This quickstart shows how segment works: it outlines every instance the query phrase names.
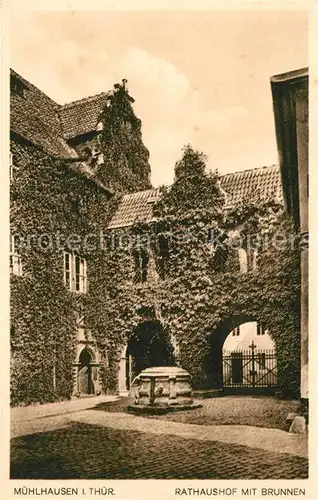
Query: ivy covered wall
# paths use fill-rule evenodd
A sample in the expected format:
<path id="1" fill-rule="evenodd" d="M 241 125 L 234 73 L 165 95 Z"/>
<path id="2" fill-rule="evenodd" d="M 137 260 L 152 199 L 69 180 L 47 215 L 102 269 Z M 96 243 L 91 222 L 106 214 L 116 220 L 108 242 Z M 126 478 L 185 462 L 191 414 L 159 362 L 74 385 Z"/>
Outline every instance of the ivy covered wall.
<path id="1" fill-rule="evenodd" d="M 139 235 L 139 239 L 133 239 L 133 250 L 147 251 L 154 262 L 157 275 L 149 271 L 146 283 L 134 284 L 134 262 L 132 248 L 126 245 L 119 245 L 110 254 L 110 270 L 113 265 L 118 277 L 114 298 L 107 303 L 110 331 L 115 332 L 118 339 L 129 339 L 138 323 L 146 319 L 141 317 L 138 311 L 152 311 L 153 316 L 160 320 L 178 348 L 178 355 L 181 365 L 191 373 L 196 388 L 217 387 L 220 383 L 220 359 L 223 342 L 232 328 L 247 320 L 259 321 L 267 327 L 276 344 L 278 363 L 278 385 L 284 394 L 298 394 L 300 369 L 299 286 L 299 251 L 291 223 L 279 202 L 262 198 L 261 193 L 230 208 L 225 208 L 223 192 L 219 187 L 217 174 L 205 174 L 205 157 L 187 146 L 181 161 L 176 165 L 175 180 L 170 189 L 162 188 L 162 196 L 154 210 L 156 221 L 149 224 L 137 224 L 129 231 L 130 237 Z M 241 272 L 238 260 L 237 244 L 232 229 L 238 228 L 242 247 L 246 249 L 250 264 L 257 248 L 257 266 L 250 266 L 246 273 Z M 211 245 L 211 232 L 224 237 L 217 237 L 217 244 Z"/>
<path id="2" fill-rule="evenodd" d="M 77 341 L 77 329 L 76 319 L 80 312 L 85 314 L 86 301 L 91 289 L 89 281 L 87 294 L 83 295 L 70 292 L 64 284 L 64 250 L 76 251 L 87 260 L 87 273 L 89 278 L 93 269 L 98 266 L 101 277 L 106 264 L 101 257 L 104 251 L 100 241 L 117 201 L 95 183 L 77 172 L 75 167 L 46 155 L 32 146 L 12 140 L 11 147 L 15 164 L 14 179 L 11 184 L 11 234 L 16 236 L 16 252 L 21 255 L 23 271 L 22 277 L 11 274 L 11 347 L 12 361 L 11 382 L 12 404 L 50 401 L 70 397 L 73 391 L 73 370 Z M 103 340 L 99 348 L 103 349 L 105 343 Z"/>
<path id="3" fill-rule="evenodd" d="M 92 333 L 101 356 L 100 376 L 104 392 L 115 392 L 118 387 L 118 366 L 121 352 L 140 324 L 154 320 L 159 322 L 177 350 L 180 364 L 191 373 L 195 387 L 201 388 L 215 386 L 219 383 L 218 360 L 221 347 L 229 330 L 244 318 L 260 321 L 269 329 L 277 347 L 279 387 L 287 394 L 297 394 L 299 386 L 300 358 L 299 307 L 299 268 L 297 243 L 290 245 L 294 237 L 291 224 L 279 204 L 264 200 L 256 193 L 255 197 L 228 209 L 216 174 L 206 174 L 204 156 L 189 147 L 185 148 L 182 159 L 176 165 L 175 180 L 171 188 L 161 188 L 161 198 L 154 208 L 155 220 L 150 223 L 137 223 L 126 231 L 109 234 L 107 227 L 119 200 L 60 160 L 53 159 L 31 146 L 13 141 L 12 148 L 16 164 L 20 167 L 11 186 L 11 231 L 34 242 L 19 249 L 23 262 L 23 276 L 11 276 L 11 343 L 12 361 L 11 384 L 13 404 L 52 401 L 71 397 L 74 387 L 73 364 L 75 360 L 77 339 L 76 312 L 80 310 L 85 316 L 85 328 Z M 67 290 L 63 281 L 63 250 L 70 246 L 87 260 L 88 290 L 86 294 L 75 294 Z M 241 274 L 235 245 L 233 228 L 238 228 L 248 253 L 254 252 L 258 242 L 257 266 Z M 136 253 L 146 252 L 149 256 L 147 278 L 143 283 L 136 275 Z M 279 245 L 263 244 L 278 237 Z M 288 241 L 282 242 L 281 235 L 287 235 Z M 216 235 L 216 242 L 211 242 L 211 235 Z M 60 234 L 60 245 L 55 243 Z"/>

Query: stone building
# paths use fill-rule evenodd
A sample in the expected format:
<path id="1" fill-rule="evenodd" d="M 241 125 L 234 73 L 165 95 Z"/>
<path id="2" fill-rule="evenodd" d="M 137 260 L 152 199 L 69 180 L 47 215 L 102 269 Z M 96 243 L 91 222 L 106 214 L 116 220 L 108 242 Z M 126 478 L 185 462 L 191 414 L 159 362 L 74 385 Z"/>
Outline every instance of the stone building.
<path id="1" fill-rule="evenodd" d="M 153 251 L 118 251 L 114 257 L 108 250 L 114 238 L 131 236 L 137 226 L 156 224 L 155 208 L 163 193 L 151 187 L 149 154 L 142 141 L 141 122 L 134 114 L 126 80 L 114 86 L 114 90 L 61 106 L 12 70 L 11 76 L 11 145 L 10 162 L 11 230 L 10 264 L 11 270 L 11 353 L 12 363 L 11 380 L 13 404 L 55 400 L 76 395 L 97 394 L 104 391 L 126 394 L 135 375 L 142 369 L 153 364 L 179 363 L 183 355 L 180 339 L 172 332 L 167 341 L 167 323 L 159 300 L 165 289 L 163 264 L 168 251 L 164 239 L 160 242 L 159 262 Z M 258 191 L 265 202 L 282 203 L 280 168 L 274 165 L 219 176 L 217 184 L 228 211 L 240 200 L 252 198 Z M 220 387 L 221 352 L 224 341 L 233 328 L 248 321 L 261 321 L 262 307 L 246 299 L 243 305 L 238 298 L 234 305 L 228 302 L 223 313 L 216 311 L 219 327 L 214 329 L 209 353 L 210 373 L 203 384 L 206 389 L 213 380 Z M 257 252 L 250 253 L 240 247 L 235 253 L 237 272 L 249 276 L 257 283 L 253 273 L 257 266 Z M 227 237 L 236 237 L 243 229 L 238 223 L 227 230 Z M 209 245 L 205 247 L 206 255 L 216 250 Z M 190 310 L 193 304 L 185 304 Z"/>
<path id="2" fill-rule="evenodd" d="M 47 297 L 53 292 L 51 283 L 40 271 L 41 265 L 51 269 L 69 296 L 73 298 L 67 312 L 62 311 L 69 300 L 65 296 L 60 299 L 60 311 L 56 310 L 51 320 L 55 323 L 55 331 L 50 334 L 47 324 L 44 345 L 59 343 L 56 331 L 65 332 L 64 319 L 72 322 L 76 329 L 76 338 L 71 340 L 74 388 L 73 393 L 100 393 L 101 386 L 98 374 L 105 345 L 97 345 L 95 337 L 85 324 L 83 309 L 88 289 L 90 272 L 93 266 L 94 257 L 82 254 L 68 244 L 57 244 L 56 237 L 61 234 L 67 237 L 73 234 L 83 239 L 90 232 L 98 235 L 107 229 L 115 186 L 119 192 L 146 188 L 150 186 L 149 154 L 142 141 L 139 120 L 133 115 L 133 119 L 139 126 L 132 132 L 129 126 L 131 116 L 125 117 L 123 129 L 117 132 L 117 138 L 127 145 L 133 144 L 128 152 L 121 149 L 113 183 L 105 171 L 108 165 L 99 146 L 99 137 L 103 132 L 99 127 L 99 117 L 105 107 L 123 105 L 119 95 L 122 86 L 118 85 L 113 92 L 104 93 L 62 106 L 56 103 L 36 87 L 12 70 L 11 74 L 10 167 L 11 223 L 10 251 L 12 324 L 11 329 L 11 342 L 13 370 L 12 381 L 13 386 L 17 385 L 17 401 L 24 397 L 18 388 L 27 384 L 28 377 L 37 361 L 33 359 L 27 371 L 23 351 L 22 332 L 32 330 L 41 316 L 41 305 L 37 311 L 30 311 L 29 322 L 23 316 L 23 311 L 28 310 L 36 296 L 35 288 L 33 298 L 25 289 L 36 283 L 41 288 L 40 295 Z M 70 394 L 70 381 L 67 389 L 58 388 L 59 378 L 63 369 L 63 352 L 58 356 L 58 347 L 53 346 L 45 371 L 51 373 L 45 385 L 52 383 L 52 394 L 48 391 L 44 397 L 52 399 L 53 392 L 65 396 Z M 40 333 L 34 341 L 33 350 L 40 341 Z M 45 249 L 48 262 L 41 261 Z M 34 388 L 34 396 L 30 395 L 31 400 L 39 398 Z M 107 157 L 114 152 L 105 150 Z M 30 359 L 36 355 L 30 352 Z M 50 363 L 56 356 L 56 363 Z"/>
<path id="3" fill-rule="evenodd" d="M 308 209 L 309 187 L 308 150 L 309 125 L 308 110 L 308 68 L 304 68 L 271 77 L 271 84 L 273 100 L 277 142 L 279 155 L 283 189 L 287 210 L 293 217 L 295 228 L 301 239 L 301 328 L 301 397 L 304 408 L 308 411 Z"/>

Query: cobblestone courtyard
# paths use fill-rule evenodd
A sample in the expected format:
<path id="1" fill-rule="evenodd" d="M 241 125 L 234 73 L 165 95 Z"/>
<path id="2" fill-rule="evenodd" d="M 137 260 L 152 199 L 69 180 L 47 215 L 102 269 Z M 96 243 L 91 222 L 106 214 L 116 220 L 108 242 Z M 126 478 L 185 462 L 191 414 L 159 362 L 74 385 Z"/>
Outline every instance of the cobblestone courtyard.
<path id="1" fill-rule="evenodd" d="M 80 478 L 84 479 L 113 478 L 120 479 L 163 478 L 170 479 L 174 478 L 251 479 L 291 479 L 307 477 L 307 462 L 306 458 L 283 454 L 277 454 L 257 449 L 217 442 L 206 442 L 166 435 L 155 435 L 132 431 L 121 431 L 82 424 L 74 424 L 65 429 L 14 439 L 12 445 L 12 460 L 11 477 L 35 479 Z"/>
<path id="2" fill-rule="evenodd" d="M 27 417 L 23 419 L 23 410 L 17 408 L 15 412 L 16 424 L 12 423 L 11 457 L 11 479 L 76 479 L 118 478 L 127 479 L 171 479 L 176 478 L 209 479 L 300 479 L 308 477 L 307 436 L 293 435 L 279 429 L 265 428 L 243 425 L 207 425 L 156 419 L 147 419 L 123 413 L 97 411 L 94 407 L 96 403 L 92 401 L 87 403 L 79 402 L 60 404 L 56 413 L 52 404 L 47 412 L 45 408 L 32 409 L 33 415 L 25 409 Z M 120 407 L 115 405 L 113 409 Z"/>

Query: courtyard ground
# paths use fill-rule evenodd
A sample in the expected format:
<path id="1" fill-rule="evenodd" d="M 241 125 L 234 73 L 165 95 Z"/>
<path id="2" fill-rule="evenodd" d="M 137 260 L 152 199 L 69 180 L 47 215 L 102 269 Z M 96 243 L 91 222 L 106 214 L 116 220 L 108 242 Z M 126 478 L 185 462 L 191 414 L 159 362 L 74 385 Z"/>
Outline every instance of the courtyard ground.
<path id="1" fill-rule="evenodd" d="M 179 418 L 181 414 L 172 414 L 151 419 L 118 411 L 124 402 L 118 404 L 106 399 L 97 398 L 83 403 L 78 401 L 61 404 L 55 412 L 51 407 L 47 414 L 43 405 L 40 417 L 35 410 L 27 412 L 29 418 L 21 421 L 22 409 L 13 410 L 11 450 L 11 479 L 71 479 L 77 478 L 86 479 L 109 478 L 120 479 L 172 478 L 213 479 L 300 479 L 308 477 L 307 435 L 294 435 L 278 428 L 260 427 L 253 425 L 228 425 L 199 422 L 172 421 L 171 416 Z M 241 415 L 245 418 L 245 408 L 249 408 L 252 423 L 266 403 L 255 398 L 254 415 L 251 398 L 240 398 Z M 219 406 L 218 416 L 226 412 L 236 411 L 236 398 L 224 398 L 223 411 Z M 210 409 L 222 403 L 211 404 L 217 400 L 203 400 L 202 418 L 207 418 Z M 112 411 L 98 411 L 106 403 Z M 267 417 L 274 422 L 269 412 Z M 274 407 L 272 401 L 267 408 Z"/>
<path id="2" fill-rule="evenodd" d="M 202 425 L 245 425 L 269 428 L 275 428 L 288 431 L 290 423 L 285 420 L 289 413 L 296 413 L 299 407 L 299 402 L 294 400 L 284 400 L 273 397 L 251 396 L 225 396 L 208 399 L 197 400 L 203 406 L 197 409 L 154 416 L 144 415 L 144 417 L 155 419 Z M 129 398 L 122 398 L 118 401 L 110 402 L 106 402 L 96 406 L 95 410 L 102 410 L 110 412 L 126 412 L 128 404 L 132 402 Z"/>

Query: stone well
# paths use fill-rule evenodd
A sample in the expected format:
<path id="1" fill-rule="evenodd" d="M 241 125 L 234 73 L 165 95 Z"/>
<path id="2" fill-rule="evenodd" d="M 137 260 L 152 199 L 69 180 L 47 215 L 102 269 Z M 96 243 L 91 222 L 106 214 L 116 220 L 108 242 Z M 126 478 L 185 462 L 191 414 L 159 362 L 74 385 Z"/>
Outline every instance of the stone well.
<path id="1" fill-rule="evenodd" d="M 186 410 L 200 407 L 200 404 L 194 403 L 192 395 L 191 376 L 186 370 L 176 366 L 167 366 L 163 367 L 152 367 L 144 370 L 134 379 L 130 393 L 134 398 L 134 403 L 128 406 L 128 412 L 153 413 L 165 413 L 169 411 Z"/>

